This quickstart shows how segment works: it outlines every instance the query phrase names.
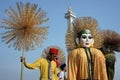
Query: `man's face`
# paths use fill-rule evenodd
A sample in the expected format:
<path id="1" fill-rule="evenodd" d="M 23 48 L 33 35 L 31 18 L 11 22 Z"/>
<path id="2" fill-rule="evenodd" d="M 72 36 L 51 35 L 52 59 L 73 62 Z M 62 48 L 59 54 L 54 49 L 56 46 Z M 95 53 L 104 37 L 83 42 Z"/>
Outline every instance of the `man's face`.
<path id="1" fill-rule="evenodd" d="M 51 56 L 51 60 L 55 60 L 57 57 L 57 55 L 56 54 L 52 54 Z"/>
<path id="2" fill-rule="evenodd" d="M 94 40 L 91 34 L 83 33 L 80 38 L 80 45 L 83 47 L 90 47 L 94 42 Z"/>
<path id="3" fill-rule="evenodd" d="M 65 73 L 67 70 L 66 65 L 64 68 Z"/>

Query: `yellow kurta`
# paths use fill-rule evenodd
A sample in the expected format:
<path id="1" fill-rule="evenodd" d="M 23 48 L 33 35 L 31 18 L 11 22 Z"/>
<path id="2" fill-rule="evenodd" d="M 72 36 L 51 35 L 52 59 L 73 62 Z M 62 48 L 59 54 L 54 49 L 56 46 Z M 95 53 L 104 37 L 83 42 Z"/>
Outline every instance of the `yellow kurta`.
<path id="1" fill-rule="evenodd" d="M 30 69 L 34 69 L 39 68 L 40 72 L 40 80 L 48 80 L 48 68 L 49 64 L 47 60 L 48 59 L 42 58 L 39 59 L 33 63 L 32 64 L 26 63 L 25 66 Z M 53 60 L 51 63 L 52 67 L 52 80 L 57 80 L 57 69 L 56 64 Z"/>
<path id="2" fill-rule="evenodd" d="M 79 48 L 74 50 L 69 54 L 68 61 L 68 80 L 87 80 L 88 78 L 88 63 L 86 54 L 84 48 Z M 105 58 L 101 51 L 97 49 L 93 48 L 91 48 L 92 57 L 94 62 L 94 80 L 108 80 L 107 75 L 105 62 Z"/>

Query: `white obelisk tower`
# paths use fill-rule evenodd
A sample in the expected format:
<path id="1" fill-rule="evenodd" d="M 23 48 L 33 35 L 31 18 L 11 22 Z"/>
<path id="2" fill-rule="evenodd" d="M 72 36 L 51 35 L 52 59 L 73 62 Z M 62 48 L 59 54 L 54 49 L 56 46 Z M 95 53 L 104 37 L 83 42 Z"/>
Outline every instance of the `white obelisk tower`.
<path id="1" fill-rule="evenodd" d="M 68 11 L 65 15 L 65 17 L 67 20 L 68 30 L 69 28 L 72 32 L 73 29 L 71 28 L 73 28 L 72 23 L 76 17 L 72 11 L 72 8 L 70 7 L 69 6 Z"/>

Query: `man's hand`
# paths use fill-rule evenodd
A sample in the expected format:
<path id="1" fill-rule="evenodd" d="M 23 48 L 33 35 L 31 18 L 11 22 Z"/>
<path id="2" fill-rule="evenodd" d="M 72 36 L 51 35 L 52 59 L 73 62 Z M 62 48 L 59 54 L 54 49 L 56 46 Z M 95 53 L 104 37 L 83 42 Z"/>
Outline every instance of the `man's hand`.
<path id="1" fill-rule="evenodd" d="M 25 59 L 25 57 L 20 57 L 20 61 L 24 63 L 26 62 Z"/>

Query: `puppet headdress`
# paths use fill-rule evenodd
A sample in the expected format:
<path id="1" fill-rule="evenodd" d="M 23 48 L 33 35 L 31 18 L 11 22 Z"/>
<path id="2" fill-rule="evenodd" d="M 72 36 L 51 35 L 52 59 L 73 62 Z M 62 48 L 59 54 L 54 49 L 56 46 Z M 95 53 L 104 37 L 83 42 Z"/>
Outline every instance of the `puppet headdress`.
<path id="1" fill-rule="evenodd" d="M 78 19 L 74 20 L 73 25 L 73 29 L 71 32 L 68 28 L 68 31 L 66 35 L 66 44 L 68 51 L 73 49 L 78 48 L 78 43 L 76 41 L 77 36 L 78 38 L 78 33 L 80 33 L 82 31 L 87 29 L 91 31 L 91 33 L 93 36 L 94 40 L 94 44 L 93 44 L 95 48 L 100 48 L 102 45 L 103 40 L 103 36 L 99 29 L 98 28 L 98 24 L 96 20 L 94 18 L 90 17 L 79 17 L 81 18 L 76 18 Z"/>
<path id="2" fill-rule="evenodd" d="M 120 52 L 120 34 L 112 30 L 103 30 L 102 32 L 104 36 L 103 48 L 105 48 L 111 52 L 113 51 L 117 51 Z"/>

